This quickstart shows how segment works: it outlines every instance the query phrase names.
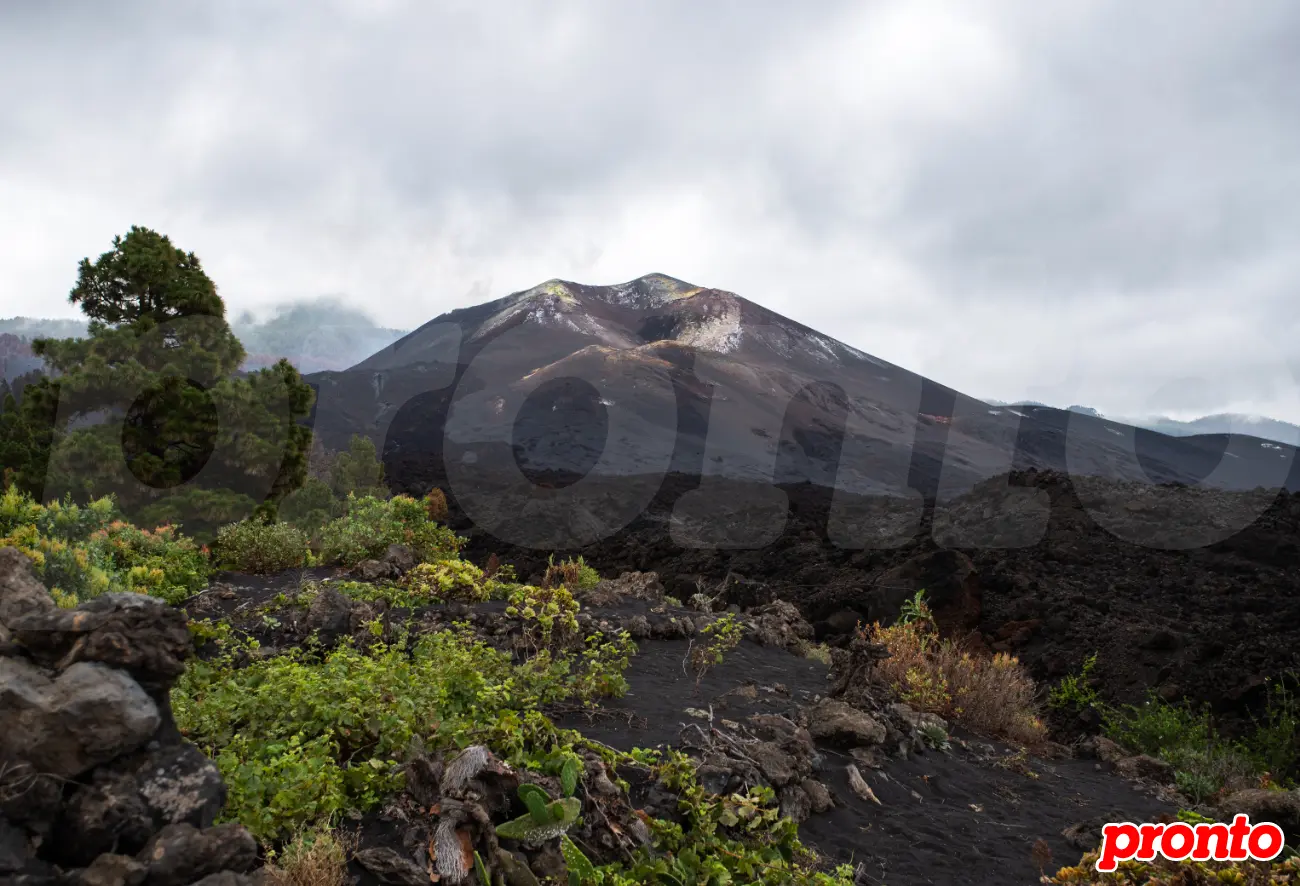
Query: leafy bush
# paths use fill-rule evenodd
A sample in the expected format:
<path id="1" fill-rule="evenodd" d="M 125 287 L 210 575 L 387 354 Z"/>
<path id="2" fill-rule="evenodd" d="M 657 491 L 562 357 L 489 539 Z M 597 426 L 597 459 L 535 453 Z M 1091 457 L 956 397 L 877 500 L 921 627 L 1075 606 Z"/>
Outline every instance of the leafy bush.
<path id="1" fill-rule="evenodd" d="M 42 536 L 67 542 L 85 542 L 94 532 L 107 526 L 120 517 L 112 497 L 105 497 L 94 500 L 83 506 L 75 503 L 70 499 L 42 504 L 11 485 L 0 494 L 0 537 L 9 536 L 21 527 L 31 527 Z"/>
<path id="2" fill-rule="evenodd" d="M 404 581 L 413 596 L 426 602 L 447 602 L 452 601 L 481 602 L 491 599 L 498 594 L 500 586 L 495 580 L 486 577 L 483 571 L 470 562 L 457 559 L 418 565 L 405 576 Z"/>
<path id="3" fill-rule="evenodd" d="M 1092 708 L 1101 709 L 1102 702 L 1098 692 L 1091 684 L 1097 660 L 1095 652 L 1084 659 L 1080 673 L 1068 675 L 1055 687 L 1049 689 L 1048 705 L 1054 709 L 1070 711 L 1076 713 Z"/>
<path id="4" fill-rule="evenodd" d="M 182 535 L 173 526 L 161 526 L 152 531 L 141 529 L 123 521 L 116 521 L 91 534 L 88 545 L 91 549 L 101 553 L 114 573 L 123 576 L 126 590 L 160 597 L 170 603 L 178 603 L 206 587 L 209 571 L 208 556 L 193 540 Z"/>
<path id="5" fill-rule="evenodd" d="M 702 645 L 692 644 L 688 653 L 691 664 L 696 672 L 697 685 L 712 667 L 722 663 L 726 654 L 738 646 L 743 636 L 743 627 L 732 614 L 728 614 L 716 620 L 703 628 L 701 632 L 705 641 Z"/>
<path id="6" fill-rule="evenodd" d="M 906 703 L 919 710 L 935 713 L 983 733 L 1004 737 L 1027 745 L 1042 741 L 1047 730 L 1037 715 L 1035 684 L 1016 657 L 1001 653 L 989 656 L 972 652 L 947 639 L 939 639 L 923 599 L 918 599 L 918 618 L 901 621 L 887 628 L 875 623 L 863 631 L 868 639 L 885 647 L 891 656 L 877 664 L 878 670 Z"/>
<path id="7" fill-rule="evenodd" d="M 71 605 L 109 591 L 126 591 L 151 594 L 175 603 L 199 591 L 206 583 L 208 571 L 207 555 L 194 542 L 166 525 L 149 532 L 120 520 L 111 498 L 102 498 L 82 507 L 68 502 L 43 505 L 11 487 L 0 498 L 0 546 L 15 546 L 31 559 L 36 572 L 61 605 Z"/>
<path id="8" fill-rule="evenodd" d="M 616 643 L 613 651 L 598 646 L 578 659 L 555 659 L 548 653 L 520 664 L 461 630 L 446 630 L 415 639 L 407 652 L 405 640 L 389 645 L 378 640 L 364 652 L 346 643 L 319 657 L 297 649 L 266 659 L 255 654 L 255 641 L 242 646 L 227 637 L 215 640 L 222 650 L 213 660 L 194 662 L 171 693 L 176 720 L 183 733 L 216 760 L 230 792 L 225 814 L 244 823 L 258 838 L 269 842 L 307 824 L 328 822 L 347 809 L 370 810 L 400 785 L 397 760 L 413 739 L 453 744 L 508 711 L 526 711 L 566 698 L 620 688 L 613 670 L 626 662 L 626 646 Z"/>
<path id="9" fill-rule="evenodd" d="M 450 530 L 431 521 L 424 504 L 408 496 L 399 496 L 386 500 L 371 496 L 361 497 L 349 495 L 344 515 L 326 525 L 320 532 L 320 552 L 323 561 L 351 566 L 363 560 L 381 557 L 390 544 L 405 544 L 412 548 L 423 561 L 429 562 L 451 558 L 459 550 L 460 541 Z"/>
<path id="10" fill-rule="evenodd" d="M 577 614 L 579 605 L 565 586 L 541 587 L 526 585 L 516 585 L 509 593 L 506 615 L 523 619 L 525 636 L 535 647 L 539 648 L 562 642 L 578 632 Z"/>
<path id="11" fill-rule="evenodd" d="M 1244 744 L 1224 739 L 1214 727 L 1208 708 L 1194 709 L 1190 704 L 1166 701 L 1151 693 L 1143 705 L 1102 706 L 1104 733 L 1132 752 L 1147 754 L 1164 760 L 1174 766 L 1176 786 L 1195 802 L 1205 802 L 1224 790 L 1255 786 L 1262 768 Z"/>
<path id="12" fill-rule="evenodd" d="M 305 565 L 308 552 L 309 539 L 304 531 L 286 522 L 269 523 L 252 519 L 221 527 L 211 547 L 213 559 L 221 568 L 252 574 L 270 574 Z"/>

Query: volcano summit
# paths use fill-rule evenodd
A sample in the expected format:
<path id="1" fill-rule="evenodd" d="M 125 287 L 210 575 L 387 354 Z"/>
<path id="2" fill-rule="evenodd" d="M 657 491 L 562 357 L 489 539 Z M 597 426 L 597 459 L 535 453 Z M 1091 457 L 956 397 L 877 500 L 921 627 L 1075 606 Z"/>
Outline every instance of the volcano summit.
<path id="1" fill-rule="evenodd" d="M 1126 481 L 1191 484 L 1223 489 L 1300 488 L 1291 470 L 1296 449 L 1242 435 L 1168 436 L 1093 416 L 1044 407 L 997 408 L 855 349 L 727 291 L 694 286 L 659 273 L 619 285 L 593 286 L 554 280 L 491 302 L 443 314 L 346 371 L 308 375 L 319 394 L 314 426 L 328 446 L 339 446 L 353 433 L 367 434 L 382 445 L 387 458 L 440 457 L 454 449 L 458 463 L 474 463 L 508 450 L 526 475 L 620 475 L 671 471 L 787 484 L 804 481 L 852 492 L 948 497 L 1012 469 L 1039 468 Z"/>

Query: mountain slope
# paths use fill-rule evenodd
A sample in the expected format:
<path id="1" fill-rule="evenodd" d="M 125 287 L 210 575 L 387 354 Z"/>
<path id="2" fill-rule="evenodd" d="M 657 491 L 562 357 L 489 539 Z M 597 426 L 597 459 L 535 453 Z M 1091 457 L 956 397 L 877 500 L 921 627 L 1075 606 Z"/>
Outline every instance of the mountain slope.
<path id="1" fill-rule="evenodd" d="M 463 472 L 469 464 L 517 465 L 533 476 L 654 473 L 669 468 L 687 473 L 830 485 L 856 491 L 948 497 L 1012 468 L 1043 468 L 1136 481 L 1200 483 L 1237 489 L 1286 483 L 1295 449 L 1274 449 L 1221 436 L 1174 438 L 1134 428 L 1077 410 L 996 407 L 868 355 L 736 295 L 655 274 L 615 286 L 592 286 L 556 280 L 490 302 L 444 314 L 347 370 L 310 376 L 320 395 L 314 424 L 328 445 L 340 445 L 352 433 L 367 433 L 383 445 L 391 463 L 422 464 L 420 485 L 433 467 Z"/>

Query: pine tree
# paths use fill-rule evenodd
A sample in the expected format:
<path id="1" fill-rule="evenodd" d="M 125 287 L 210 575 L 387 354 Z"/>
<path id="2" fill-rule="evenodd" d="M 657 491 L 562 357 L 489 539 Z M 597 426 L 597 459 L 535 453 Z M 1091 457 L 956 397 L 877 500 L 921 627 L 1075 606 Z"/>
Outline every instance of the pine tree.
<path id="1" fill-rule="evenodd" d="M 177 522 L 202 535 L 219 525 L 249 516 L 260 504 L 277 502 L 304 481 L 312 432 L 301 423 L 311 409 L 314 393 L 288 361 L 240 377 L 236 373 L 246 353 L 225 319 L 225 305 L 195 255 L 176 248 L 166 236 L 135 226 L 95 262 L 84 258 L 69 298 L 89 318 L 88 337 L 81 339 L 38 339 L 32 346 L 54 375 L 27 387 L 20 409 L 28 441 L 21 481 L 30 489 L 41 475 L 44 499 L 71 494 L 78 499 L 112 493 L 129 516 L 145 523 Z M 42 440 L 41 420 L 48 422 L 47 440 Z"/>

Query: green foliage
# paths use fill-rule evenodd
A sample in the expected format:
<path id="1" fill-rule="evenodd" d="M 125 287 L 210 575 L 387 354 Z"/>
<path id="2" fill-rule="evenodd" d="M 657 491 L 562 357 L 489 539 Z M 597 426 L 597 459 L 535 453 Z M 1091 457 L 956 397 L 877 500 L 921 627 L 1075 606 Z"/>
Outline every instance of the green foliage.
<path id="1" fill-rule="evenodd" d="M 932 616 L 929 607 L 925 600 L 925 589 L 920 589 L 913 596 L 902 605 L 897 624 L 908 624 L 919 621 L 932 621 Z"/>
<path id="2" fill-rule="evenodd" d="M 690 661 L 696 671 L 698 683 L 711 668 L 722 663 L 726 654 L 738 646 L 743 636 L 743 626 L 732 614 L 728 614 L 707 625 L 701 632 L 705 639 L 703 644 L 691 646 Z"/>
<path id="3" fill-rule="evenodd" d="M 610 697 L 621 698 L 629 688 L 624 674 L 637 648 L 629 633 L 622 631 L 610 639 L 594 634 L 587 637 L 576 669 L 569 682 L 573 696 L 586 705 L 592 705 L 599 699 Z"/>
<path id="4" fill-rule="evenodd" d="M 628 756 L 640 764 L 651 766 L 659 782 L 680 794 L 679 805 L 685 823 L 653 822 L 655 850 L 641 850 L 630 864 L 602 866 L 598 882 L 630 886 L 634 884 L 725 884 L 758 883 L 786 886 L 850 886 L 855 881 L 852 867 L 843 864 L 828 873 L 815 870 L 818 859 L 798 841 L 796 823 L 780 815 L 773 790 L 759 786 L 743 794 L 721 796 L 707 793 L 697 781 L 693 760 L 676 750 L 650 751 L 636 749 Z"/>
<path id="5" fill-rule="evenodd" d="M 1143 705 L 1103 706 L 1103 732 L 1132 752 L 1149 754 L 1170 763 L 1175 768 L 1175 782 L 1179 789 L 1195 802 L 1207 802 L 1226 789 L 1255 786 L 1264 772 L 1258 759 L 1252 756 L 1248 742 L 1230 741 L 1222 736 L 1214 726 L 1208 708 L 1193 708 L 1190 704 L 1168 702 L 1151 693 Z"/>
<path id="6" fill-rule="evenodd" d="M 233 377 L 245 354 L 225 320 L 223 302 L 195 256 L 175 248 L 165 236 L 135 226 L 96 261 L 82 260 L 70 301 L 80 306 L 90 321 L 85 339 L 36 339 L 32 348 L 57 375 L 27 387 L 21 410 L 30 414 L 19 436 L 30 441 L 19 485 L 48 499 L 70 494 L 83 501 L 112 493 L 126 516 L 145 524 L 180 523 L 192 534 L 204 536 L 224 523 L 248 516 L 261 501 L 281 498 L 304 481 L 310 431 L 299 422 L 309 414 L 314 392 L 287 361 L 240 378 Z"/>
<path id="7" fill-rule="evenodd" d="M 1300 780 L 1300 698 L 1293 687 L 1300 683 L 1300 674 L 1288 672 L 1275 679 L 1271 678 L 1267 682 L 1265 712 L 1262 720 L 1256 720 L 1254 733 L 1247 740 L 1248 751 L 1262 769 L 1276 780 L 1293 784 Z"/>
<path id="8" fill-rule="evenodd" d="M 1097 661 L 1097 655 L 1095 652 L 1084 659 L 1080 673 L 1068 675 L 1056 686 L 1049 690 L 1048 705 L 1053 709 L 1077 712 L 1091 708 L 1101 708 L 1101 698 L 1091 683 Z"/>
<path id="9" fill-rule="evenodd" d="M 495 829 L 498 837 L 516 840 L 528 844 L 541 843 L 564 834 L 577 820 L 581 812 L 581 802 L 576 798 L 569 797 L 553 801 L 536 785 L 520 785 L 519 794 L 529 808 L 528 814 L 499 825 Z"/>
<path id="10" fill-rule="evenodd" d="M 384 468 L 378 457 L 374 442 L 366 436 L 352 435 L 348 449 L 337 456 L 332 469 L 330 485 L 334 495 L 343 500 L 352 495 L 359 497 L 389 498 L 390 492 L 384 482 Z"/>
<path id="11" fill-rule="evenodd" d="M 268 658 L 258 655 L 255 641 L 237 642 L 228 634 L 212 638 L 222 651 L 211 660 L 194 662 L 172 692 L 173 710 L 182 732 L 216 760 L 231 791 L 225 814 L 246 824 L 260 839 L 271 840 L 300 826 L 352 810 L 370 810 L 401 783 L 396 761 L 413 739 L 454 746 L 484 736 L 508 754 L 513 741 L 520 760 L 540 760 L 526 753 L 525 743 L 540 727 L 526 728 L 520 719 L 540 706 L 573 697 L 578 683 L 571 675 L 572 661 L 547 654 L 516 664 L 509 654 L 493 649 L 462 630 L 447 630 L 390 645 L 377 640 L 364 652 L 347 643 L 321 655 L 297 649 Z M 554 757 L 561 772 L 565 753 Z"/>
<path id="12" fill-rule="evenodd" d="M 405 576 L 404 581 L 413 599 L 428 603 L 459 601 L 468 602 L 481 602 L 501 596 L 504 592 L 504 586 L 492 579 L 485 577 L 483 571 L 468 561 L 456 559 L 418 565 Z"/>
<path id="13" fill-rule="evenodd" d="M 0 495 L 0 546 L 15 546 L 31 559 L 37 575 L 65 606 L 111 591 L 147 593 L 175 603 L 199 591 L 206 583 L 209 569 L 206 555 L 193 540 L 180 535 L 173 527 L 163 526 L 151 531 L 143 530 L 121 520 L 111 498 L 101 498 L 81 507 L 69 501 L 41 505 L 13 486 Z"/>
<path id="14" fill-rule="evenodd" d="M 582 886 L 590 883 L 599 882 L 597 871 L 590 861 L 565 833 L 560 838 L 561 851 L 569 873 L 570 886 Z"/>
<path id="15" fill-rule="evenodd" d="M 572 590 L 585 590 L 595 587 L 601 580 L 598 572 L 587 564 L 581 555 L 555 564 L 553 553 L 548 559 L 548 565 L 542 583 L 543 587 L 553 587 L 563 585 Z"/>
<path id="16" fill-rule="evenodd" d="M 580 607 L 564 584 L 553 587 L 539 587 L 528 585 L 516 585 L 509 591 L 506 615 L 523 619 L 525 638 L 536 647 L 546 647 L 555 642 L 562 642 L 578 632 L 577 614 Z"/>
<path id="17" fill-rule="evenodd" d="M 581 772 L 581 764 L 576 757 L 568 757 L 562 765 L 560 776 L 563 796 L 570 797 L 575 793 Z"/>
<path id="18" fill-rule="evenodd" d="M 305 565 L 308 551 L 308 537 L 302 530 L 288 523 L 267 523 L 252 519 L 248 519 L 221 527 L 211 547 L 213 559 L 219 568 L 254 574 L 270 574 Z"/>
<path id="19" fill-rule="evenodd" d="M 948 733 L 944 728 L 934 723 L 930 723 L 921 726 L 918 731 L 924 743 L 929 747 L 933 749 L 946 752 L 950 750 L 950 742 Z"/>
<path id="20" fill-rule="evenodd" d="M 422 502 L 408 496 L 397 496 L 387 500 L 370 496 L 360 497 L 349 494 L 344 515 L 326 525 L 320 532 L 320 553 L 323 561 L 351 566 L 363 560 L 381 557 L 390 544 L 405 544 L 412 548 L 423 562 L 432 562 L 454 557 L 461 543 L 452 531 L 430 520 Z"/>
<path id="21" fill-rule="evenodd" d="M 126 590 L 156 596 L 170 603 L 179 603 L 206 587 L 209 571 L 208 555 L 192 540 L 182 535 L 172 526 L 161 526 L 151 532 L 122 521 L 116 521 L 92 534 L 87 545 L 103 557 L 111 574 L 123 576 Z"/>
<path id="22" fill-rule="evenodd" d="M 325 524 L 341 515 L 345 505 L 334 498 L 329 483 L 315 477 L 308 477 L 301 487 L 290 492 L 281 504 L 279 510 L 280 517 L 286 522 L 291 524 L 310 535 L 316 534 Z"/>

